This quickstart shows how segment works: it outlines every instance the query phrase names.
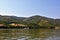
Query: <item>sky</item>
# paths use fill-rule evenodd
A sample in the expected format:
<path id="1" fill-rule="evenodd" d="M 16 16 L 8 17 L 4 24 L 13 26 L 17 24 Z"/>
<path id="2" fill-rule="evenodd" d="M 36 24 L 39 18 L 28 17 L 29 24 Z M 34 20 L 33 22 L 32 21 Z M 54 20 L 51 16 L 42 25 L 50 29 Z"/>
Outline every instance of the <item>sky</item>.
<path id="1" fill-rule="evenodd" d="M 27 17 L 35 15 L 38 15 L 52 18 L 60 18 L 60 0 L 0 0 L 0 15 L 7 15 L 14 16 L 23 17 Z"/>

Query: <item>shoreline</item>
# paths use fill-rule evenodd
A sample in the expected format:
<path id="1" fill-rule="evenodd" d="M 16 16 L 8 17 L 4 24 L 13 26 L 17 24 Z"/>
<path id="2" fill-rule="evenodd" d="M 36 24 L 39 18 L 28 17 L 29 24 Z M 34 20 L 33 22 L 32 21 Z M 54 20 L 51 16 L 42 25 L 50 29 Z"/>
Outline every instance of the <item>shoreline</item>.
<path id="1" fill-rule="evenodd" d="M 0 29 L 55 29 L 55 27 L 47 28 L 49 27 L 31 27 L 19 26 L 0 26 Z"/>

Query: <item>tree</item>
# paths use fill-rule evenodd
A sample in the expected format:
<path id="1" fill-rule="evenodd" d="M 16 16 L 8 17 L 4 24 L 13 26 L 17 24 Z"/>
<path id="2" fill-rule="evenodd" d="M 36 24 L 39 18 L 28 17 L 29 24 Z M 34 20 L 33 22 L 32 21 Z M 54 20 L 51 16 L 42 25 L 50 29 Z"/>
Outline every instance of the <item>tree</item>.
<path id="1" fill-rule="evenodd" d="M 26 25 L 29 27 L 36 28 L 40 27 L 39 26 L 39 25 L 34 23 L 30 23 Z"/>

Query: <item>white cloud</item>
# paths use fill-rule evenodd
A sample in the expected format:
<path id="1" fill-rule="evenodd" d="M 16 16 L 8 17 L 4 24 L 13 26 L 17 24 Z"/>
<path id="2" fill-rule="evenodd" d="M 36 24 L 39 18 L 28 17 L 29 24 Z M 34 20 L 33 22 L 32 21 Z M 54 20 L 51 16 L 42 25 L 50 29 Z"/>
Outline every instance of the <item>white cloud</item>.
<path id="1" fill-rule="evenodd" d="M 5 15 L 14 16 L 15 15 L 15 11 L 10 11 L 4 10 L 0 10 L 0 15 Z"/>

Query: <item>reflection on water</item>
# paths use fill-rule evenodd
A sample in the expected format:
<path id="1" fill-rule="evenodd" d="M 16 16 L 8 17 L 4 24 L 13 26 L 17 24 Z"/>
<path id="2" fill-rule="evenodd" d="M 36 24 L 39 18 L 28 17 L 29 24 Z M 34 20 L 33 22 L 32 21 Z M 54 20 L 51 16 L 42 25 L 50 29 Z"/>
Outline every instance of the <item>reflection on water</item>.
<path id="1" fill-rule="evenodd" d="M 47 29 L 0 29 L 0 40 L 60 40 L 60 30 Z"/>

